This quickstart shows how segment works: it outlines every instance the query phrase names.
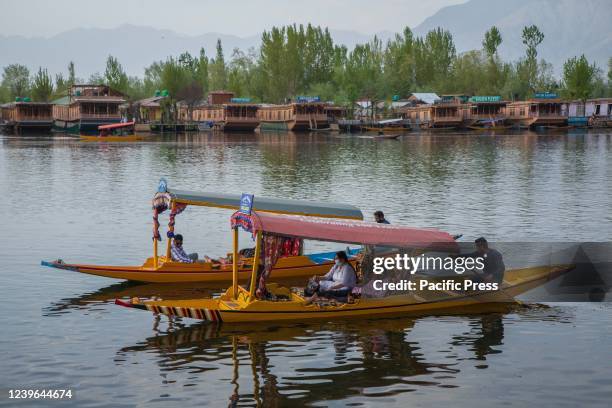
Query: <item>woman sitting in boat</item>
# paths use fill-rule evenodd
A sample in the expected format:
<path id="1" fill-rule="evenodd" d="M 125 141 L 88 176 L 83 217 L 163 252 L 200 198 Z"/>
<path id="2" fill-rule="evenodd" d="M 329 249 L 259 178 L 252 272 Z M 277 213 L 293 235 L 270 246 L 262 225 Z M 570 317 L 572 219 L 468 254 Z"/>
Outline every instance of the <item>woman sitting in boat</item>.
<path id="1" fill-rule="evenodd" d="M 193 263 L 198 261 L 198 254 L 196 253 L 187 254 L 183 248 L 183 236 L 180 234 L 175 234 L 171 247 L 171 254 L 172 260 L 176 262 L 187 263 Z"/>
<path id="2" fill-rule="evenodd" d="M 345 251 L 338 251 L 335 256 L 335 264 L 325 276 L 315 276 L 309 280 L 308 285 L 304 292 L 306 296 L 311 296 L 307 299 L 307 303 L 311 303 L 320 297 L 340 299 L 346 298 L 356 284 L 357 277 L 354 268 L 350 263 L 347 255 Z"/>

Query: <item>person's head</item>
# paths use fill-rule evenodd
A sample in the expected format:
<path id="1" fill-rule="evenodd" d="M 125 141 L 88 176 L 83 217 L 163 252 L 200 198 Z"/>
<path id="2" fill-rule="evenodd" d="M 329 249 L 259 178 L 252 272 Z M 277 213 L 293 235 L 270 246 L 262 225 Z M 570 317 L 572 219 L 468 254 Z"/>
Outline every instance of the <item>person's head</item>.
<path id="1" fill-rule="evenodd" d="M 476 248 L 479 253 L 485 253 L 488 249 L 488 244 L 487 240 L 483 237 L 481 237 L 475 240 L 475 242 Z"/>
<path id="2" fill-rule="evenodd" d="M 176 234 L 174 237 L 174 242 L 178 247 L 182 246 L 183 240 L 183 236 L 180 234 Z"/>
<path id="3" fill-rule="evenodd" d="M 384 221 L 385 219 L 384 213 L 382 211 L 378 210 L 379 211 L 374 212 L 374 218 L 377 223 L 380 223 Z"/>
<path id="4" fill-rule="evenodd" d="M 337 263 L 344 263 L 348 262 L 348 257 L 345 251 L 338 251 L 336 253 L 334 261 Z"/>

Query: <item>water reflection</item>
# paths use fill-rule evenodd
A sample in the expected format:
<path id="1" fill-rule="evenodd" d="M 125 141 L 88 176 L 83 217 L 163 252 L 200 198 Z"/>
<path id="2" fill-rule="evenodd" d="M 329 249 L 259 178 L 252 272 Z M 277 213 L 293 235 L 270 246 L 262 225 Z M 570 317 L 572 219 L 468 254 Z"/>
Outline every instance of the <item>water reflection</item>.
<path id="1" fill-rule="evenodd" d="M 232 366 L 231 388 L 225 387 L 230 405 L 282 406 L 319 401 L 323 394 L 328 401 L 347 401 L 356 396 L 377 397 L 389 397 L 427 387 L 453 388 L 460 369 L 463 351 L 473 352 L 473 360 L 486 361 L 488 355 L 503 352 L 497 347 L 504 342 L 504 321 L 509 314 L 519 312 L 516 307 L 506 306 L 503 312 L 473 316 L 458 316 L 448 322 L 451 328 L 458 321 L 467 322 L 470 331 L 449 335 L 446 341 L 452 352 L 444 355 L 444 363 L 438 353 L 424 353 L 417 336 L 411 334 L 425 317 L 317 323 L 313 324 L 285 324 L 273 326 L 237 325 L 186 324 L 179 319 L 165 320 L 161 325 L 159 318 L 154 320 L 153 330 L 156 334 L 135 345 L 121 348 L 116 354 L 115 363 L 121 367 L 139 360 L 138 354 L 154 355 L 162 378 L 172 377 L 172 372 L 186 370 L 190 373 L 200 373 L 217 369 L 221 366 Z M 486 363 L 479 363 L 476 368 L 487 368 Z M 441 327 L 440 333 L 444 333 L 447 328 Z M 444 326 L 444 318 L 439 325 Z"/>

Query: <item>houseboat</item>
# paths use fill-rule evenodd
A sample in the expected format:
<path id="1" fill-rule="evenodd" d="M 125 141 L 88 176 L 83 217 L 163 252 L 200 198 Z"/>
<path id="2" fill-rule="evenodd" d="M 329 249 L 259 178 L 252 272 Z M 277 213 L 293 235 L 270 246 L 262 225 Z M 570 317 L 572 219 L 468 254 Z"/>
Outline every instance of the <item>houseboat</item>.
<path id="1" fill-rule="evenodd" d="M 32 131 L 37 132 L 48 132 L 51 128 L 53 124 L 52 111 L 52 104 L 45 102 L 32 102 L 27 98 L 16 98 L 16 102 L 1 105 L 1 124 L 5 131 L 17 134 L 20 134 Z"/>
<path id="2" fill-rule="evenodd" d="M 328 113 L 325 108 L 329 105 L 315 98 L 298 97 L 297 102 L 281 105 L 265 105 L 260 108 L 259 117 L 261 124 L 261 130 L 277 130 L 302 131 L 328 129 L 329 125 Z"/>
<path id="3" fill-rule="evenodd" d="M 438 100 L 437 102 L 429 104 L 422 104 L 414 106 L 409 106 L 402 109 L 403 117 L 405 120 L 409 120 L 412 126 L 423 129 L 451 129 L 461 127 L 464 119 L 464 105 L 455 101 L 445 102 Z"/>
<path id="4" fill-rule="evenodd" d="M 121 119 L 120 105 L 124 104 L 126 101 L 123 94 L 105 85 L 74 85 L 70 88 L 68 96 L 59 99 L 54 102 L 53 109 L 53 130 L 79 134 L 97 132 L 98 127 L 106 124 L 119 123 Z"/>
<path id="5" fill-rule="evenodd" d="M 585 106 L 585 115 L 588 117 L 589 125 L 595 127 L 612 127 L 612 98 L 600 98 L 596 99 L 591 99 L 586 101 Z"/>
<path id="6" fill-rule="evenodd" d="M 238 131 L 253 132 L 259 124 L 258 110 L 259 105 L 251 103 L 232 102 L 221 105 L 202 105 L 194 108 L 192 113 L 193 119 L 201 129 L 204 124 L 213 129 L 217 129 L 225 131 Z M 236 101 L 236 98 L 231 99 Z"/>
<path id="7" fill-rule="evenodd" d="M 534 98 L 524 101 L 508 102 L 507 109 L 508 119 L 514 126 L 526 128 L 539 127 L 563 127 L 567 125 L 568 116 L 567 103 L 559 98 L 556 94 L 550 93 L 538 93 Z"/>
<path id="8" fill-rule="evenodd" d="M 464 113 L 464 127 L 475 130 L 490 130 L 507 128 L 507 116 L 506 109 L 508 102 L 502 100 L 501 96 L 473 96 L 468 99 Z"/>
<path id="9" fill-rule="evenodd" d="M 152 131 L 154 127 L 162 122 L 162 108 L 160 103 L 165 97 L 160 94 L 153 97 L 143 99 L 136 102 L 136 131 Z"/>

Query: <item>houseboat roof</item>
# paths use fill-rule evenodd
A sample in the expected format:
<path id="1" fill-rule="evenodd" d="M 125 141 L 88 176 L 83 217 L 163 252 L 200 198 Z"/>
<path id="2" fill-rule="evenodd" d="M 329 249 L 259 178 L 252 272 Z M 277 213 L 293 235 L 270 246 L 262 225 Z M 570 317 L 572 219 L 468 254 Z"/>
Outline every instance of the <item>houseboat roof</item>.
<path id="1" fill-rule="evenodd" d="M 40 106 L 51 105 L 54 103 L 50 102 L 33 102 L 31 101 L 27 102 L 21 101 L 17 101 L 19 102 L 11 102 L 0 105 L 1 107 L 5 108 L 9 108 L 11 107 L 24 105 L 27 106 Z"/>
<path id="2" fill-rule="evenodd" d="M 345 218 L 363 220 L 363 214 L 357 207 L 346 204 L 317 202 L 313 201 L 282 199 L 275 198 L 255 197 L 253 210 L 277 213 L 305 215 L 332 218 Z M 190 205 L 203 206 L 232 209 L 236 210 L 240 208 L 241 194 L 227 194 L 208 192 L 199 192 L 169 189 L 168 192 L 175 202 Z"/>
<path id="3" fill-rule="evenodd" d="M 567 101 L 559 98 L 531 98 L 524 101 L 520 101 L 510 102 L 513 103 L 518 104 L 522 103 L 531 104 L 540 104 L 561 103 L 567 103 Z"/>
<path id="4" fill-rule="evenodd" d="M 98 130 L 107 130 L 121 128 L 125 128 L 129 127 L 134 126 L 135 122 L 131 121 L 132 122 L 119 123 L 104 125 L 98 126 Z"/>
<path id="5" fill-rule="evenodd" d="M 123 103 L 127 101 L 122 97 L 114 96 L 113 96 L 73 96 L 71 101 L 78 102 L 114 102 Z"/>
<path id="6" fill-rule="evenodd" d="M 395 109 L 400 108 L 402 108 L 408 106 L 412 104 L 412 102 L 408 100 L 402 100 L 398 101 L 392 101 L 390 106 Z"/>
<path id="7" fill-rule="evenodd" d="M 216 90 L 212 91 L 209 91 L 209 94 L 234 94 L 234 92 L 225 90 Z"/>
<path id="8" fill-rule="evenodd" d="M 145 98 L 138 101 L 137 102 L 140 106 L 147 107 L 158 107 L 160 106 L 159 101 L 165 98 L 165 96 L 155 96 L 153 97 Z"/>
<path id="9" fill-rule="evenodd" d="M 414 99 L 419 100 L 427 104 L 432 104 L 442 99 L 435 93 L 411 93 L 410 98 Z"/>
<path id="10" fill-rule="evenodd" d="M 585 102 L 595 102 L 595 103 L 599 102 L 603 102 L 612 103 L 612 98 L 592 98 L 594 99 L 589 99 Z"/>

